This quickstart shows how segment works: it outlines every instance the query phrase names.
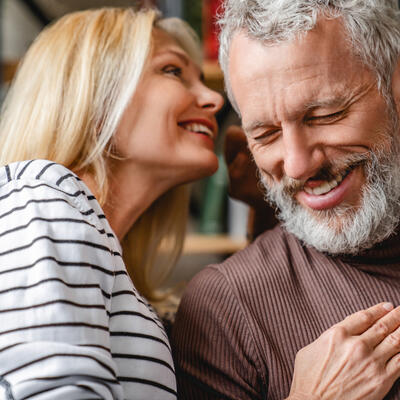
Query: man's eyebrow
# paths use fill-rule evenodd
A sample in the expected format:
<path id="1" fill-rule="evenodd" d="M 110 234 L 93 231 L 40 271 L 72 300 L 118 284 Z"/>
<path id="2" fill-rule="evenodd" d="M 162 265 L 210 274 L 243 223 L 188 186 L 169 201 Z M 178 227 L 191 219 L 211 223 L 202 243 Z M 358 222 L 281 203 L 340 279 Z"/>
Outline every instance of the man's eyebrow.
<path id="1" fill-rule="evenodd" d="M 311 111 L 318 108 L 337 107 L 344 107 L 348 105 L 351 101 L 353 97 L 352 95 L 348 96 L 335 96 L 330 98 L 318 100 L 313 101 L 306 104 L 305 109 L 307 111 Z"/>
<path id="2" fill-rule="evenodd" d="M 270 127 L 273 125 L 265 121 L 261 121 L 257 120 L 247 125 L 243 125 L 243 129 L 245 133 L 245 134 L 249 134 L 255 130 L 262 128 Z"/>

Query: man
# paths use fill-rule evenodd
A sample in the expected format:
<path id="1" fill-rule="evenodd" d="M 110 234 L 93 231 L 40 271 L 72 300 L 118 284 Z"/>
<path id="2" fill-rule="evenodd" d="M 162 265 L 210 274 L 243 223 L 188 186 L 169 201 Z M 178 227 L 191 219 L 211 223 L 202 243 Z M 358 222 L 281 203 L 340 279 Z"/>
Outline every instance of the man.
<path id="1" fill-rule="evenodd" d="M 399 325 L 371 314 L 371 309 L 340 322 L 348 315 L 382 301 L 400 304 L 400 142 L 399 121 L 400 99 L 400 17 L 395 0 L 227 0 L 220 23 L 222 27 L 220 57 L 230 100 L 241 117 L 249 148 L 257 165 L 268 198 L 280 211 L 281 225 L 265 233 L 246 249 L 219 265 L 206 268 L 189 285 L 177 316 L 173 334 L 177 371 L 182 399 L 307 399 L 400 399 L 400 386 L 394 383 L 399 376 Z M 292 371 L 297 352 L 305 346 L 296 359 L 294 375 Z"/>

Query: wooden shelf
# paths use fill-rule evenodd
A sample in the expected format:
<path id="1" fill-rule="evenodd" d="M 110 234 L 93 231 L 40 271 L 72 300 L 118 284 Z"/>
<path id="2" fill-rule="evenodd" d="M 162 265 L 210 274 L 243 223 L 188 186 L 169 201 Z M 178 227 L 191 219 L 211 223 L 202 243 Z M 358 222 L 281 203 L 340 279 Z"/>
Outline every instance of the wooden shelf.
<path id="1" fill-rule="evenodd" d="M 2 70 L 2 82 L 9 83 L 13 78 L 17 69 L 18 65 L 18 61 L 3 61 L 1 66 Z"/>
<path id="2" fill-rule="evenodd" d="M 224 85 L 223 74 L 217 61 L 215 60 L 205 60 L 203 65 L 203 69 L 205 80 L 206 85 L 215 90 L 220 91 L 224 91 Z"/>
<path id="3" fill-rule="evenodd" d="M 189 234 L 186 238 L 184 245 L 183 254 L 233 254 L 233 253 L 243 249 L 248 243 L 248 241 L 244 239 L 234 239 L 226 235 L 216 235 L 194 234 Z"/>

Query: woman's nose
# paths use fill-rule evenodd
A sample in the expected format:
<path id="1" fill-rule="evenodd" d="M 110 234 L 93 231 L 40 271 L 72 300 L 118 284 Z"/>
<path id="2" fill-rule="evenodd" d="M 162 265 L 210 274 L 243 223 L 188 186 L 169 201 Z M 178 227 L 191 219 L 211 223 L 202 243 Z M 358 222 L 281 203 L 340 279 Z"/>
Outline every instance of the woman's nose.
<path id="1" fill-rule="evenodd" d="M 208 109 L 214 113 L 218 112 L 222 108 L 224 101 L 223 96 L 219 93 L 209 88 L 202 83 L 200 85 L 199 92 L 197 97 L 198 99 L 198 106 L 204 109 Z"/>

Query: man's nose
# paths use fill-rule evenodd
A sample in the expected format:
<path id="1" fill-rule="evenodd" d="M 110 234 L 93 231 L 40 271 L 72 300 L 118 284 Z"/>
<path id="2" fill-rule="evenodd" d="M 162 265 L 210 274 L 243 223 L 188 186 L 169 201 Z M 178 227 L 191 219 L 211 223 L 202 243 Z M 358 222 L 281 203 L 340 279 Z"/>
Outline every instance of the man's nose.
<path id="1" fill-rule="evenodd" d="M 283 130 L 283 147 L 284 145 L 283 164 L 284 172 L 288 177 L 304 181 L 316 175 L 322 166 L 325 160 L 325 156 L 321 145 L 315 139 L 309 129 L 303 128 L 296 126 L 290 126 Z"/>

